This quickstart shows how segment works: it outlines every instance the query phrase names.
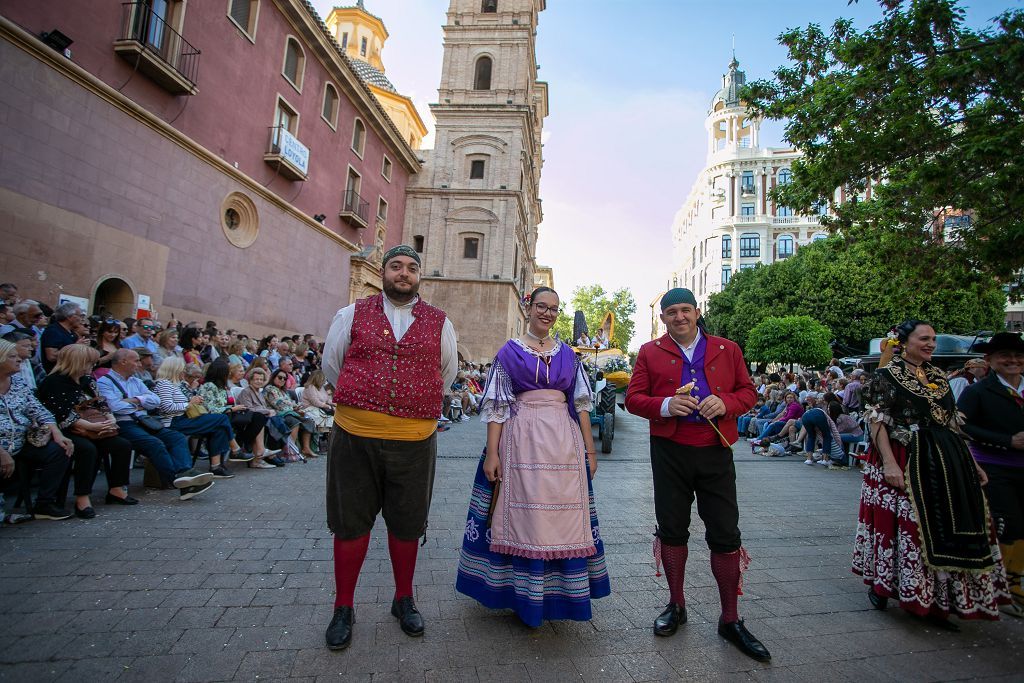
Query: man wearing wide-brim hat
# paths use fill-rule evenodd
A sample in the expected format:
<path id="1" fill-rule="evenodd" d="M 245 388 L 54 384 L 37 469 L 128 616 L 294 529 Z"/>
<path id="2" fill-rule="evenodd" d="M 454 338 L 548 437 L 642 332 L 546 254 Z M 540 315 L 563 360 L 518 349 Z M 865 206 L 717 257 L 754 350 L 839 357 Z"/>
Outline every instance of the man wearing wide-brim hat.
<path id="1" fill-rule="evenodd" d="M 999 332 L 987 342 L 975 345 L 975 349 L 983 353 L 990 369 L 988 375 L 966 388 L 958 399 L 958 406 L 966 421 L 963 430 L 971 439 L 969 446 L 974 457 L 987 474 L 989 482 L 984 488 L 999 536 L 1000 547 L 1013 602 L 1002 610 L 1016 617 L 1024 617 L 1024 471 L 1024 341 L 1019 333 Z"/>
<path id="2" fill-rule="evenodd" d="M 655 635 L 672 636 L 687 619 L 684 590 L 691 509 L 695 497 L 706 529 L 705 538 L 710 549 L 712 572 L 717 582 L 722 610 L 717 632 L 749 656 L 762 662 L 771 659 L 768 650 L 747 630 L 738 614 L 738 596 L 742 569 L 749 559 L 742 547 L 731 444 L 737 442 L 737 418 L 754 406 L 757 396 L 741 351 L 733 341 L 707 334 L 692 291 L 676 287 L 661 297 L 661 317 L 668 334 L 641 346 L 626 394 L 626 409 L 650 420 L 650 443 L 657 528 L 655 548 L 663 563 L 670 592 L 670 602 L 654 622 Z"/>
<path id="3" fill-rule="evenodd" d="M 327 464 L 327 521 L 334 538 L 335 611 L 325 637 L 329 649 L 344 649 L 350 644 L 354 619 L 354 591 L 377 515 L 382 513 L 388 530 L 388 550 L 396 583 L 391 612 L 406 635 L 421 636 L 425 627 L 413 598 L 413 580 L 419 539 L 425 532 L 432 493 L 436 454 L 436 429 L 444 392 L 453 383 L 458 367 L 456 331 L 443 311 L 424 302 L 418 295 L 421 257 L 407 244 L 389 248 L 382 260 L 383 293 L 358 300 L 337 312 L 326 339 L 323 356 L 324 371 L 335 387 L 335 413 Z"/>

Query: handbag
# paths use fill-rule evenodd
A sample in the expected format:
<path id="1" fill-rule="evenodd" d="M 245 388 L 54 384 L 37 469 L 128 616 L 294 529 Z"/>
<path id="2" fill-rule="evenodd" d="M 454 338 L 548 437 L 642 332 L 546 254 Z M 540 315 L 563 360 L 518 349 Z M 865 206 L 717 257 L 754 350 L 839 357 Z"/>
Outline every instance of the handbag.
<path id="1" fill-rule="evenodd" d="M 209 413 L 208 409 L 203 404 L 190 404 L 186 409 L 184 415 L 186 418 L 193 419 Z"/>
<path id="2" fill-rule="evenodd" d="M 146 414 L 139 414 L 133 413 L 130 418 L 137 424 L 149 432 L 155 434 L 164 429 L 164 422 L 158 417 Z M 118 382 L 108 375 L 108 377 L 111 381 L 119 390 L 127 401 L 128 397 L 126 390 Z"/>
<path id="3" fill-rule="evenodd" d="M 102 397 L 96 397 L 84 401 L 73 408 L 74 413 L 78 415 L 79 419 L 94 423 L 107 422 L 112 415 L 105 401 Z M 80 428 L 73 423 L 71 429 L 75 434 L 89 438 L 97 438 L 97 435 Z M 119 430 L 116 426 L 112 426 L 104 430 L 105 438 L 118 435 Z"/>

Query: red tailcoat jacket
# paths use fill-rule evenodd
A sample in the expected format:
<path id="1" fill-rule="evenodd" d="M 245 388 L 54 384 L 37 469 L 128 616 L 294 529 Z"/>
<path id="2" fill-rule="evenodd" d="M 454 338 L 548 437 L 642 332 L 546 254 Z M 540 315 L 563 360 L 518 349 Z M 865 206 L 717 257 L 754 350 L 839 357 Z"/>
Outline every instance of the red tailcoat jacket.
<path id="1" fill-rule="evenodd" d="M 677 432 L 678 420 L 674 417 L 661 417 L 661 409 L 664 398 L 673 396 L 680 385 L 681 369 L 684 357 L 676 342 L 667 334 L 658 339 L 645 343 L 640 349 L 626 394 L 625 405 L 630 412 L 650 420 L 650 435 L 672 439 Z M 730 444 L 738 441 L 737 417 L 744 414 L 755 404 L 757 395 L 749 374 L 748 368 L 738 345 L 727 339 L 702 333 L 706 339 L 704 367 L 706 377 L 712 393 L 722 399 L 726 408 L 726 414 L 715 421 L 719 429 Z"/>

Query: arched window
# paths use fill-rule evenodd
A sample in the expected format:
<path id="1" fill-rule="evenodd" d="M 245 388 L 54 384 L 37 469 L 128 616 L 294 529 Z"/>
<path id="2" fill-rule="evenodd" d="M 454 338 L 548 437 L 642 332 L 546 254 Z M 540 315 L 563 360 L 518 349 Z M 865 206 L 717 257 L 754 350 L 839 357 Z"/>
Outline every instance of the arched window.
<path id="1" fill-rule="evenodd" d="M 828 238 L 828 234 L 826 233 L 816 233 L 812 238 L 812 242 L 814 242 L 824 240 Z"/>
<path id="2" fill-rule="evenodd" d="M 760 236 L 756 233 L 745 233 L 740 236 L 740 257 L 760 257 Z"/>
<path id="3" fill-rule="evenodd" d="M 362 158 L 364 150 L 366 134 L 365 127 L 361 120 L 357 118 L 354 124 L 351 149 L 361 158 Z"/>
<path id="4" fill-rule="evenodd" d="M 482 56 L 477 61 L 475 66 L 474 87 L 475 90 L 489 90 L 491 87 L 492 61 L 490 57 L 486 56 Z"/>
<path id="5" fill-rule="evenodd" d="M 778 174 L 778 184 L 783 185 L 788 184 L 791 180 L 791 171 L 788 169 L 781 169 Z"/>
<path id="6" fill-rule="evenodd" d="M 336 126 L 339 98 L 336 88 L 330 83 L 326 83 L 324 93 L 322 111 L 322 116 L 327 123 L 333 128 Z"/>
<path id="7" fill-rule="evenodd" d="M 793 236 L 787 234 L 779 237 L 777 245 L 777 258 L 782 259 L 787 258 L 793 255 L 795 250 L 795 242 Z"/>
<path id="8" fill-rule="evenodd" d="M 297 90 L 301 92 L 304 69 L 305 57 L 301 47 L 296 39 L 289 37 L 286 42 L 286 47 L 284 63 L 282 72 L 285 77 Z"/>

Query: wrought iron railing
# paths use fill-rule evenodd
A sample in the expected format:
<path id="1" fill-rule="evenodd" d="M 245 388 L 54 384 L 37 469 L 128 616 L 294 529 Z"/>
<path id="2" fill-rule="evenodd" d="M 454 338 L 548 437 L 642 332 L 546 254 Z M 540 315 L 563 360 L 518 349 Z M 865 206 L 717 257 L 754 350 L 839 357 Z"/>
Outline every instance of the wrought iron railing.
<path id="1" fill-rule="evenodd" d="M 157 56 L 178 74 L 193 84 L 196 83 L 199 61 L 200 51 L 186 40 L 166 22 L 166 17 L 171 4 L 160 0 L 148 0 L 135 0 L 122 3 L 122 28 L 119 40 L 135 41 Z"/>
<path id="2" fill-rule="evenodd" d="M 365 201 L 354 189 L 349 189 L 345 191 L 343 203 L 342 212 L 353 214 L 362 220 L 362 222 L 368 224 L 369 220 L 369 202 Z"/>

